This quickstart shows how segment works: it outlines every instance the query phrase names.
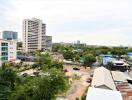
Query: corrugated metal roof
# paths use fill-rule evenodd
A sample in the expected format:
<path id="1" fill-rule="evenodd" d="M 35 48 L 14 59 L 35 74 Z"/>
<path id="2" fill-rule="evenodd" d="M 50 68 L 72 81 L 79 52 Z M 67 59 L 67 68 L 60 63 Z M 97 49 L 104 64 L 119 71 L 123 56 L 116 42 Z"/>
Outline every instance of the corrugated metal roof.
<path id="1" fill-rule="evenodd" d="M 112 71 L 112 75 L 115 82 L 116 81 L 127 82 L 127 79 L 132 80 L 130 77 L 122 72 L 116 71 Z"/>

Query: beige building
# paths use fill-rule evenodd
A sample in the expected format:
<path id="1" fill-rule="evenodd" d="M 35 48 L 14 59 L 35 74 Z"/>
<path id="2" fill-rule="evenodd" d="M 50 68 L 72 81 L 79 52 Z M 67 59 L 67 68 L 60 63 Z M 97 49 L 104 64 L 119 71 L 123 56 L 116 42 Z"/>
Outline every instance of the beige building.
<path id="1" fill-rule="evenodd" d="M 23 22 L 23 49 L 25 52 L 29 52 L 39 50 L 44 50 L 51 49 L 52 45 L 52 37 L 50 36 L 46 36 L 46 24 L 43 23 L 42 20 L 34 18 L 30 19 L 24 19 Z"/>

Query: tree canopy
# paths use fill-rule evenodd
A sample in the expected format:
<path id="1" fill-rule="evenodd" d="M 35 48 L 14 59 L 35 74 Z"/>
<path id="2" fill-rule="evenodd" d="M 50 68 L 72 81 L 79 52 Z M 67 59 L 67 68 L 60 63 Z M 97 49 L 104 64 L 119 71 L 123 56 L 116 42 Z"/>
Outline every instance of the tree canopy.
<path id="1" fill-rule="evenodd" d="M 55 98 L 55 96 L 59 93 L 61 93 L 65 91 L 68 87 L 67 83 L 67 79 L 63 74 L 62 72 L 54 68 L 50 70 L 47 72 L 50 74 L 41 77 L 37 77 L 31 80 L 25 84 L 23 85 L 16 86 L 15 91 L 14 90 L 12 94 L 11 95 L 11 99 L 9 100 L 50 100 L 54 98 Z"/>
<path id="2" fill-rule="evenodd" d="M 84 65 L 87 66 L 91 66 L 95 61 L 96 63 L 96 59 L 93 54 L 88 54 L 84 56 Z"/>
<path id="3" fill-rule="evenodd" d="M 0 99 L 3 100 L 7 100 L 11 92 L 12 91 L 13 91 L 15 87 L 18 83 L 19 82 L 19 78 L 16 73 L 16 71 L 15 71 L 11 68 L 10 67 L 12 66 L 8 65 L 10 64 L 4 63 L 0 69 Z"/>

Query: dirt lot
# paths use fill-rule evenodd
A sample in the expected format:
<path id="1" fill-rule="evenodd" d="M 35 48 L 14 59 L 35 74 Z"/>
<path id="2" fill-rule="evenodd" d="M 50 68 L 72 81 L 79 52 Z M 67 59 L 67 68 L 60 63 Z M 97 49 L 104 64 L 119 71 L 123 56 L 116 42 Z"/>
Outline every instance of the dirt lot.
<path id="1" fill-rule="evenodd" d="M 70 79 L 71 85 L 71 86 L 67 93 L 66 94 L 66 98 L 69 100 L 76 100 L 76 98 L 81 98 L 81 97 L 87 88 L 90 84 L 91 83 L 86 82 L 87 80 L 90 76 L 90 71 L 92 71 L 88 68 L 86 69 L 83 67 L 75 66 L 71 66 L 67 65 L 69 66 L 64 66 L 64 69 L 66 69 L 69 71 L 65 73 L 65 75 L 71 77 Z M 73 76 L 78 76 L 81 78 L 76 79 L 72 79 Z M 73 67 L 76 67 L 80 69 L 81 70 L 73 70 Z"/>
<path id="2" fill-rule="evenodd" d="M 78 80 L 74 80 L 71 86 L 71 87 L 67 93 L 66 98 L 69 100 L 76 100 L 76 98 L 81 98 L 81 97 L 89 85 L 90 84 L 86 82 L 86 79 L 90 76 L 86 75 L 82 75 L 80 79 Z"/>

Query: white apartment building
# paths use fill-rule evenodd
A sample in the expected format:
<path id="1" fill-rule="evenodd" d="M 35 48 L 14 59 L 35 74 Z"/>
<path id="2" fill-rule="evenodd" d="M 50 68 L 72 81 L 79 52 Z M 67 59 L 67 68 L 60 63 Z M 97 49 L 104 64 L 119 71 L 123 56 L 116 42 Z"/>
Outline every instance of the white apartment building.
<path id="1" fill-rule="evenodd" d="M 14 40 L 6 40 L 0 39 L 0 58 L 1 56 L 0 61 L 0 66 L 1 66 L 3 62 L 7 62 L 7 61 L 11 62 L 15 62 L 16 60 L 17 52 L 16 47 L 16 43 L 18 43 Z"/>
<path id="2" fill-rule="evenodd" d="M 23 24 L 23 49 L 25 52 L 29 52 L 39 50 L 44 50 L 51 49 L 52 45 L 52 37 L 50 36 L 46 36 L 46 24 L 43 23 L 42 20 L 34 18 L 30 19 L 24 19 Z"/>

